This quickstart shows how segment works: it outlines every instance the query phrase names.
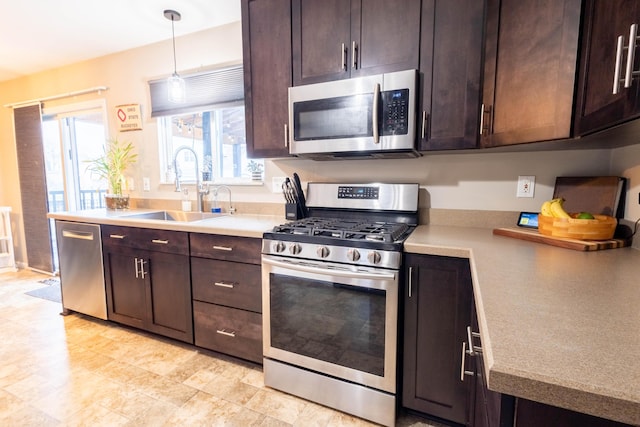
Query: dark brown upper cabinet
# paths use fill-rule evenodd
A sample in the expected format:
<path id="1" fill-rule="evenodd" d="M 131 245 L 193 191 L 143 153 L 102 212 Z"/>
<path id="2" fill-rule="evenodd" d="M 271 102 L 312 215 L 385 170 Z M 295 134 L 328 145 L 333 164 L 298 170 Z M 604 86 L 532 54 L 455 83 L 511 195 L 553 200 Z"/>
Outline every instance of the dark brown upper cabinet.
<path id="1" fill-rule="evenodd" d="M 241 0 L 245 99 L 246 141 L 248 157 L 257 158 L 284 157 L 289 155 L 288 142 L 288 89 L 292 82 L 291 41 L 291 0 Z"/>
<path id="2" fill-rule="evenodd" d="M 572 136 L 572 119 L 580 24 L 581 0 L 488 0 L 485 46 L 484 86 L 481 113 L 481 143 L 483 147 L 490 147 L 567 138 Z"/>
<path id="3" fill-rule="evenodd" d="M 633 70 L 640 71 L 640 49 L 636 40 L 631 40 L 632 50 L 628 49 L 631 27 L 634 23 L 640 25 L 640 0 L 591 0 L 586 2 L 584 19 L 579 81 L 576 102 L 575 129 L 577 135 L 583 135 L 615 125 L 640 116 L 639 89 L 640 85 L 638 77 L 633 78 L 629 87 L 625 87 L 625 81 L 630 52 L 634 57 L 633 66 L 629 70 L 631 78 Z M 614 77 L 617 62 L 619 66 L 618 75 Z M 618 39 L 622 42 L 618 48 Z M 618 87 L 614 94 L 614 85 Z"/>
<path id="4" fill-rule="evenodd" d="M 481 84 L 484 19 L 484 1 L 470 0 L 423 0 L 422 7 L 421 40 L 420 50 L 421 92 L 418 121 L 419 150 L 438 150 L 476 148 L 479 135 L 480 88 Z"/>
<path id="5" fill-rule="evenodd" d="M 292 16 L 293 84 L 299 85 L 329 81 L 409 69 L 417 69 L 419 64 L 420 22 L 421 0 L 399 0 L 395 1 L 381 0 L 292 0 Z"/>

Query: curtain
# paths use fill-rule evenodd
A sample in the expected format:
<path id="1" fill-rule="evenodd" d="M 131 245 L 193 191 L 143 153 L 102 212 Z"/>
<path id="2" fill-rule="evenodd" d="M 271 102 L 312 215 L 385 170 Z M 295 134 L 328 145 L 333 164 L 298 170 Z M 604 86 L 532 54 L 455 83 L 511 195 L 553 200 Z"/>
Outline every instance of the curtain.
<path id="1" fill-rule="evenodd" d="M 50 237 L 50 221 L 47 217 L 48 203 L 41 123 L 41 111 L 40 104 L 14 108 L 14 123 L 22 206 L 22 211 L 25 239 L 29 268 L 45 272 L 53 273 L 52 247 Z"/>

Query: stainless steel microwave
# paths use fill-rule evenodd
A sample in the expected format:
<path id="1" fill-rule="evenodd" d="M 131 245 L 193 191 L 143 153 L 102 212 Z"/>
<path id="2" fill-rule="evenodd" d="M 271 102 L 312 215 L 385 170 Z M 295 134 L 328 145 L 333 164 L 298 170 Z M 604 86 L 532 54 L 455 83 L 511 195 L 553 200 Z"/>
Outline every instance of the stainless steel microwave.
<path id="1" fill-rule="evenodd" d="M 289 146 L 291 155 L 318 159 L 397 157 L 415 157 L 420 155 L 416 150 L 416 98 L 418 75 L 416 70 L 403 71 L 343 80 L 299 86 L 289 88 Z"/>

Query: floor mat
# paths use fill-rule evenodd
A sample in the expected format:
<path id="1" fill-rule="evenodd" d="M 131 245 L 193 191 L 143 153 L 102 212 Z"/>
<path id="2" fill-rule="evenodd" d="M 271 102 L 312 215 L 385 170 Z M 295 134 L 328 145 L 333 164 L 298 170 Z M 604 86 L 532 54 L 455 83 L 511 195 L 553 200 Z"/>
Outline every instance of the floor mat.
<path id="1" fill-rule="evenodd" d="M 60 283 L 58 279 L 46 279 L 39 282 L 44 283 L 48 283 L 48 285 L 44 287 L 35 289 L 31 291 L 26 292 L 25 294 L 35 297 L 59 303 L 61 303 L 61 296 Z"/>

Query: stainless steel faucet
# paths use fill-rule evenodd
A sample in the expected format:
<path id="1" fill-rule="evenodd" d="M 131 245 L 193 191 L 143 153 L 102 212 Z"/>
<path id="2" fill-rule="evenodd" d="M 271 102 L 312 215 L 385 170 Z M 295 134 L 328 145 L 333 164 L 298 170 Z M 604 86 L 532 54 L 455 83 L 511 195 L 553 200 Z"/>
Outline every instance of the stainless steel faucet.
<path id="1" fill-rule="evenodd" d="M 233 214 L 235 211 L 235 209 L 232 204 L 232 200 L 231 191 L 229 187 L 225 185 L 217 185 L 219 186 L 215 186 L 211 189 L 214 199 L 214 205 L 217 201 L 217 199 L 218 193 L 220 189 L 226 189 L 229 195 L 229 208 L 228 210 L 229 214 Z"/>
<path id="2" fill-rule="evenodd" d="M 175 192 L 182 192 L 180 178 L 181 173 L 177 163 L 177 157 L 179 152 L 183 150 L 187 150 L 193 153 L 195 160 L 196 188 L 197 198 L 198 212 L 204 212 L 204 195 L 208 195 L 209 191 L 208 185 L 201 182 L 200 174 L 199 170 L 197 154 L 193 149 L 187 146 L 181 146 L 175 151 L 174 156 L 173 165 L 176 177 L 175 182 Z"/>

